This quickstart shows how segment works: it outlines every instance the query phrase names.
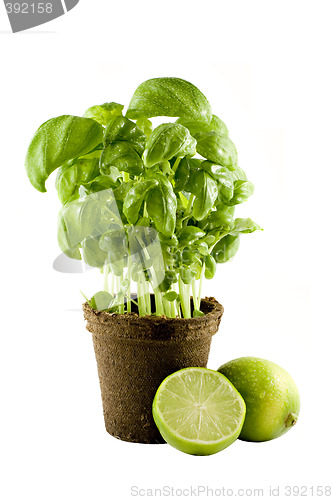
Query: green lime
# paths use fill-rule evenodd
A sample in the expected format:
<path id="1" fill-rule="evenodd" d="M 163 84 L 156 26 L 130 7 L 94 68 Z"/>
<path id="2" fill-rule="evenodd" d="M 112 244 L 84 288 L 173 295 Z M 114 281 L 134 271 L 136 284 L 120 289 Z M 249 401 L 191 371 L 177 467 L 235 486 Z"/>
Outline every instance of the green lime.
<path id="1" fill-rule="evenodd" d="M 194 367 L 180 370 L 167 377 L 158 388 L 153 403 L 153 416 L 156 424 L 162 436 L 169 444 L 183 452 L 195 455 L 208 455 L 216 453 L 230 445 L 237 439 L 243 424 L 246 410 L 244 401 L 232 384 L 220 373 L 204 368 Z"/>
<path id="2" fill-rule="evenodd" d="M 300 399 L 298 390 L 292 378 L 283 368 L 272 362 L 260 358 L 250 357 L 243 357 L 231 361 L 221 366 L 218 371 L 226 376 L 236 388 L 245 400 L 246 406 L 246 415 L 243 427 L 239 438 L 247 441 L 267 441 L 281 436 L 296 424 L 300 408 Z"/>

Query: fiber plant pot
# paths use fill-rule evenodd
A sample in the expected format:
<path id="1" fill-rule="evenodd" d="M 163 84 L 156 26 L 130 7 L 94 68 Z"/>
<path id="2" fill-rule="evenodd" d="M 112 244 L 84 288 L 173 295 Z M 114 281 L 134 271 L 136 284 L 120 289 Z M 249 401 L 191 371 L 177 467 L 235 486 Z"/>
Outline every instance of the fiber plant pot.
<path id="1" fill-rule="evenodd" d="M 166 376 L 184 367 L 206 367 L 212 338 L 218 329 L 224 308 L 212 297 L 201 300 L 201 309 L 205 314 L 200 317 L 186 319 L 151 316 L 140 317 L 136 313 L 124 314 L 113 314 L 92 309 L 86 302 L 83 306 L 84 316 L 87 321 L 86 328 L 92 333 L 101 391 L 105 424 L 108 433 L 121 440 L 143 443 L 160 443 L 164 442 L 154 422 L 152 415 L 152 403 L 157 389 Z"/>

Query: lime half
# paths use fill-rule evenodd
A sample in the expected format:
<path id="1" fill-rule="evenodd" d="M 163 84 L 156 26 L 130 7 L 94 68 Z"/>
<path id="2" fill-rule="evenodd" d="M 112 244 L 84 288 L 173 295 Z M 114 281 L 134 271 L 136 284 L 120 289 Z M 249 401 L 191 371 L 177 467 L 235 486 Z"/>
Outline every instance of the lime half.
<path id="1" fill-rule="evenodd" d="M 167 377 L 158 388 L 153 403 L 153 417 L 160 432 L 165 441 L 174 447 L 186 453 L 196 455 L 208 455 L 216 453 L 232 444 L 240 434 L 244 420 L 246 410 L 244 401 L 230 381 L 220 373 L 204 368 L 194 367 L 180 370 Z"/>

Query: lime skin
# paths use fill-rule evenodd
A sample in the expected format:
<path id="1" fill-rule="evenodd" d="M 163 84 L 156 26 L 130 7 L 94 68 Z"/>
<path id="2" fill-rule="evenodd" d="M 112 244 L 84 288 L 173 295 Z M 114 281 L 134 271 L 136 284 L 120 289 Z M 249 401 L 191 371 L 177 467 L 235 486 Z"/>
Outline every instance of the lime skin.
<path id="1" fill-rule="evenodd" d="M 218 371 L 228 378 L 244 399 L 246 406 L 246 414 L 244 424 L 239 439 L 247 441 L 254 441 L 259 442 L 271 440 L 282 436 L 296 424 L 300 409 L 300 397 L 296 384 L 290 375 L 278 365 L 270 361 L 254 357 L 243 357 L 231 361 L 221 366 Z"/>

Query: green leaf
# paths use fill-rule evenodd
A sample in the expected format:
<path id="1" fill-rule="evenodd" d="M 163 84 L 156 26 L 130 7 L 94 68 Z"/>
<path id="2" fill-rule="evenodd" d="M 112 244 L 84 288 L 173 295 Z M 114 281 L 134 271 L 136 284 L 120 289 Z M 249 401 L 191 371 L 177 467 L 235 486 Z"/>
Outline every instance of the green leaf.
<path id="1" fill-rule="evenodd" d="M 219 196 L 221 199 L 221 201 L 228 201 L 232 198 L 234 190 L 234 185 L 233 178 L 230 172 L 227 167 L 222 167 L 224 166 L 214 164 L 208 161 L 203 161 L 201 166 L 218 184 Z"/>
<path id="2" fill-rule="evenodd" d="M 198 228 L 194 226 L 187 226 L 179 233 L 178 237 L 180 246 L 183 247 L 191 245 L 193 242 L 202 237 L 205 236 L 205 232 Z"/>
<path id="3" fill-rule="evenodd" d="M 203 170 L 198 170 L 195 174 L 193 181 L 192 190 L 191 192 L 195 195 L 195 198 L 192 209 L 192 214 L 195 219 L 199 221 L 206 217 L 207 215 L 213 207 L 218 195 L 218 190 L 216 182 Z"/>
<path id="4" fill-rule="evenodd" d="M 140 117 L 142 118 L 138 118 L 136 122 L 137 127 L 145 134 L 148 139 L 151 134 L 153 129 L 152 122 L 145 117 Z"/>
<path id="5" fill-rule="evenodd" d="M 140 155 L 143 153 L 145 146 L 146 138 L 143 132 L 138 128 L 134 122 L 123 116 L 119 116 L 112 120 L 105 129 L 103 142 L 105 147 L 112 143 L 116 141 L 125 141 L 130 142 L 132 146 Z"/>
<path id="6" fill-rule="evenodd" d="M 122 115 L 122 111 L 124 107 L 123 105 L 116 103 L 112 102 L 110 103 L 105 103 L 101 105 L 96 105 L 91 107 L 87 109 L 83 116 L 89 118 L 93 119 L 105 127 L 114 117 Z"/>
<path id="7" fill-rule="evenodd" d="M 216 262 L 213 256 L 211 255 L 206 255 L 205 258 L 205 278 L 208 279 L 212 279 L 214 276 L 216 272 Z"/>
<path id="8" fill-rule="evenodd" d="M 190 167 L 189 158 L 185 157 L 184 156 L 179 163 L 174 175 L 174 192 L 178 192 L 183 190 L 189 178 L 190 174 Z"/>
<path id="9" fill-rule="evenodd" d="M 246 181 L 248 180 L 246 175 L 243 169 L 241 169 L 238 165 L 235 170 L 231 171 L 230 173 L 232 177 L 233 181 L 241 180 L 242 181 Z"/>
<path id="10" fill-rule="evenodd" d="M 92 193 L 99 192 L 104 190 L 115 189 L 117 188 L 116 179 L 117 179 L 117 175 L 116 174 L 113 178 L 112 175 L 99 175 L 86 184 L 85 185 L 85 189 L 86 187 L 88 193 Z M 122 176 L 119 174 L 118 172 L 119 176 Z"/>
<path id="11" fill-rule="evenodd" d="M 107 310 L 111 308 L 114 300 L 113 296 L 108 292 L 104 291 L 100 291 L 95 294 L 94 295 L 91 299 L 90 304 L 93 309 L 100 310 L 100 311 Z"/>
<path id="12" fill-rule="evenodd" d="M 176 218 L 177 200 L 170 182 L 167 178 L 160 174 L 156 174 L 155 177 L 158 181 L 158 185 L 149 192 L 149 196 L 147 198 L 147 210 L 157 229 L 159 231 L 166 236 L 171 236 L 174 231 L 176 222 Z"/>
<path id="13" fill-rule="evenodd" d="M 128 110 L 126 114 L 129 118 L 134 119 L 142 117 L 167 116 L 186 118 L 192 120 L 196 120 L 205 123 L 210 123 L 212 115 L 210 105 L 206 97 L 201 93 L 199 89 L 189 82 L 178 78 L 156 78 L 144 82 L 137 88 L 130 102 Z"/>
<path id="14" fill-rule="evenodd" d="M 165 293 L 163 296 L 163 298 L 171 302 L 178 300 L 179 296 L 176 291 L 172 291 Z"/>
<path id="15" fill-rule="evenodd" d="M 198 159 L 194 158 L 189 158 L 188 161 L 190 168 L 188 179 L 186 183 L 183 188 L 183 191 L 186 192 L 194 194 L 198 192 L 199 192 L 200 188 L 201 187 L 196 184 L 197 179 L 197 175 L 196 175 L 199 170 L 201 170 L 201 165 L 203 161 L 203 160 Z"/>
<path id="16" fill-rule="evenodd" d="M 58 237 L 59 245 L 63 252 L 76 248 L 86 237 L 95 235 L 95 231 L 100 215 L 97 204 L 88 198 L 87 200 L 77 200 L 70 202 L 63 206 L 59 214 Z M 60 242 L 59 239 L 59 230 L 60 232 Z"/>
<path id="17" fill-rule="evenodd" d="M 179 252 L 179 263 L 180 263 L 186 266 L 190 266 L 194 264 L 202 264 L 201 261 L 201 256 L 197 249 L 192 247 L 186 247 Z"/>
<path id="18" fill-rule="evenodd" d="M 204 241 L 204 238 L 203 240 L 199 240 L 194 243 L 195 248 L 197 249 L 200 254 L 205 256 L 209 254 L 209 250 L 207 242 Z"/>
<path id="19" fill-rule="evenodd" d="M 217 229 L 221 231 L 227 231 L 234 227 L 234 223 L 232 215 L 230 213 L 218 210 L 219 211 L 213 211 L 204 219 L 199 223 L 199 227 L 206 231 L 211 231 Z"/>
<path id="20" fill-rule="evenodd" d="M 99 239 L 97 238 L 87 237 L 82 243 L 82 252 L 84 261 L 90 266 L 100 268 L 102 268 L 107 261 L 108 257 L 108 254 L 102 250 L 99 245 Z"/>
<path id="21" fill-rule="evenodd" d="M 80 245 L 78 244 L 71 246 L 69 241 L 69 237 L 66 225 L 61 211 L 58 217 L 58 221 L 57 234 L 58 244 L 62 252 L 69 257 L 77 260 L 81 260 Z"/>
<path id="22" fill-rule="evenodd" d="M 158 286 L 159 290 L 162 292 L 166 292 L 171 289 L 172 284 L 177 282 L 177 275 L 175 271 L 167 270 L 165 273 L 164 278 Z"/>
<path id="23" fill-rule="evenodd" d="M 201 317 L 205 315 L 202 311 L 198 310 L 194 310 L 193 313 L 193 318 L 197 317 Z"/>
<path id="24" fill-rule="evenodd" d="M 146 167 L 151 167 L 157 163 L 169 160 L 174 157 L 194 156 L 195 152 L 196 141 L 190 134 L 186 128 L 178 124 L 172 123 L 164 123 L 154 129 L 146 144 L 146 148 L 143 154 L 143 160 Z"/>
<path id="25" fill-rule="evenodd" d="M 103 150 L 100 161 L 100 169 L 102 173 L 108 175 L 111 171 L 111 167 L 116 167 L 120 171 L 124 171 L 134 175 L 139 175 L 144 171 L 144 167 L 140 156 L 135 149 L 130 143 L 122 141 L 117 141 L 109 145 Z"/>
<path id="26" fill-rule="evenodd" d="M 228 136 L 213 131 L 205 133 L 200 133 L 196 134 L 197 146 L 197 152 L 206 159 L 212 162 L 226 167 L 230 170 L 234 170 L 237 165 L 237 152 L 235 146 Z"/>
<path id="27" fill-rule="evenodd" d="M 224 203 L 227 205 L 233 206 L 244 202 L 245 201 L 253 194 L 254 190 L 254 186 L 252 182 L 248 181 L 242 181 L 238 180 L 234 182 L 234 193 L 232 198 L 228 201 L 224 200 Z"/>
<path id="28" fill-rule="evenodd" d="M 152 177 L 147 179 L 142 179 L 129 190 L 126 195 L 124 201 L 123 209 L 124 213 L 128 220 L 129 224 L 135 224 L 135 223 L 139 217 L 139 212 L 142 204 L 148 192 L 151 194 L 152 189 L 158 185 L 158 181 Z"/>
<path id="29" fill-rule="evenodd" d="M 194 136 L 199 133 L 202 132 L 208 133 L 207 132 L 215 131 L 221 134 L 228 136 L 228 130 L 224 122 L 220 118 L 215 115 L 212 115 L 212 118 L 209 124 L 183 119 L 185 118 L 180 118 L 176 120 L 176 123 L 179 123 L 187 128 L 190 132 L 192 136 Z"/>
<path id="30" fill-rule="evenodd" d="M 260 226 L 249 218 L 238 218 L 233 222 L 235 223 L 233 228 L 230 234 L 237 235 L 241 233 L 244 234 L 251 233 L 258 230 L 263 230 Z"/>
<path id="31" fill-rule="evenodd" d="M 225 263 L 231 260 L 236 254 L 238 250 L 240 242 L 240 236 L 236 235 L 227 235 L 218 242 L 215 246 L 212 252 L 212 256 L 216 261 L 218 263 Z"/>
<path id="32" fill-rule="evenodd" d="M 180 277 L 184 284 L 190 284 L 195 276 L 196 276 L 196 272 L 190 268 L 188 267 L 183 266 L 180 270 Z"/>
<path id="33" fill-rule="evenodd" d="M 56 180 L 56 187 L 59 199 L 62 204 L 66 203 L 70 198 L 78 193 L 80 185 L 85 185 L 99 175 L 99 158 L 90 159 L 80 158 L 71 163 L 58 168 Z"/>
<path id="34" fill-rule="evenodd" d="M 92 119 L 68 115 L 64 115 L 47 121 L 38 129 L 29 146 L 26 157 L 25 164 L 28 177 L 32 185 L 38 190 L 42 192 L 46 192 L 45 183 L 51 173 L 62 165 L 69 161 L 84 155 L 93 150 L 102 140 L 102 126 Z"/>
<path id="35" fill-rule="evenodd" d="M 108 259 L 109 263 L 118 266 L 120 269 L 125 266 L 125 259 L 128 254 L 128 239 L 125 230 L 122 228 L 116 228 L 113 230 L 105 233 L 100 236 L 99 243 L 100 249 L 108 254 Z"/>

